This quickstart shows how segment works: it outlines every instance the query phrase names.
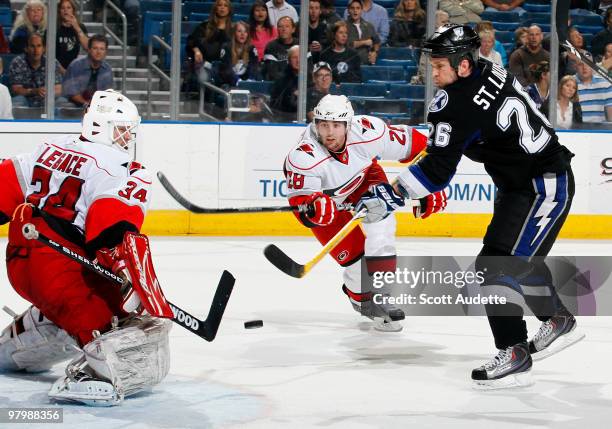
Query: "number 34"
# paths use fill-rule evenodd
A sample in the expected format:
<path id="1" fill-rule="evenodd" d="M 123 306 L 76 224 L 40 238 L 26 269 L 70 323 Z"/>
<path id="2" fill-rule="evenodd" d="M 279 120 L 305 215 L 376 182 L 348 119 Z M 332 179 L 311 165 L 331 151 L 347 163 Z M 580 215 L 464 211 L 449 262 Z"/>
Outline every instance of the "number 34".
<path id="1" fill-rule="evenodd" d="M 138 200 L 142 203 L 146 203 L 147 191 L 141 188 L 137 190 L 138 184 L 133 181 L 128 181 L 125 189 L 118 191 L 118 195 L 128 200 L 133 197 L 133 198 Z"/>

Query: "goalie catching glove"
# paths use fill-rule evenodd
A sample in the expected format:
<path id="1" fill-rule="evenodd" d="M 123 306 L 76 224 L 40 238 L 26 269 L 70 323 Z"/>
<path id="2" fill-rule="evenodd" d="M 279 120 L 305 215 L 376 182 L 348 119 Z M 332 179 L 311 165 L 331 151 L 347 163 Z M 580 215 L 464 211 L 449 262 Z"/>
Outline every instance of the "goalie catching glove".
<path id="1" fill-rule="evenodd" d="M 355 208 L 356 213 L 365 208 L 367 211 L 363 223 L 370 223 L 379 222 L 387 217 L 398 208 L 405 205 L 404 199 L 395 193 L 392 186 L 388 183 L 381 183 L 376 185 L 372 185 L 367 193 L 363 195 Z"/>
<path id="2" fill-rule="evenodd" d="M 424 219 L 430 216 L 430 215 L 444 210 L 447 204 L 447 197 L 445 192 L 446 191 L 443 190 L 430 194 L 418 200 L 421 205 L 413 207 L 413 213 L 416 218 Z"/>
<path id="3" fill-rule="evenodd" d="M 122 287 L 123 302 L 122 306 L 123 310 L 129 313 L 134 312 L 140 314 L 144 309 L 152 316 L 159 317 L 172 318 L 173 314 L 171 308 L 166 300 L 154 270 L 148 238 L 144 235 L 131 232 L 127 232 L 124 236 L 123 242 L 112 249 L 101 249 L 96 252 L 96 263 L 101 266 L 106 267 L 125 281 Z"/>

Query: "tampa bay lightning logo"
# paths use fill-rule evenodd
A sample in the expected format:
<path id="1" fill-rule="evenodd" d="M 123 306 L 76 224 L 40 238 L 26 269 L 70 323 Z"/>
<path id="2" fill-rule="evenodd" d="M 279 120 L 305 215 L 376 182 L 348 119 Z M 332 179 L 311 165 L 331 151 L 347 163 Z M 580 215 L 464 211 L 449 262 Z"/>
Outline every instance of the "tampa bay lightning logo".
<path id="1" fill-rule="evenodd" d="M 436 112 L 440 111 L 447 105 L 448 101 L 448 94 L 443 90 L 439 90 L 434 97 L 430 103 L 428 110 L 430 112 Z"/>
<path id="2" fill-rule="evenodd" d="M 339 62 L 336 66 L 336 67 L 338 74 L 343 74 L 347 72 L 348 72 L 349 67 L 347 63 L 345 62 Z"/>

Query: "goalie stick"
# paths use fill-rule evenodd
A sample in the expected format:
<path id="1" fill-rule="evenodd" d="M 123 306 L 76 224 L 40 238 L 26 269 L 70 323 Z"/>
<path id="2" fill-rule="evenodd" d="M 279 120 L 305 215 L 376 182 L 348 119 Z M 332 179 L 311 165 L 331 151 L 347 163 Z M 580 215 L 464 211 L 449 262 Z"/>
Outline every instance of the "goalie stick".
<path id="1" fill-rule="evenodd" d="M 584 55 L 568 41 L 568 27 L 569 9 L 571 0 L 557 0 L 555 24 L 560 46 L 576 56 L 581 61 L 588 65 L 595 72 L 612 84 L 612 77 L 609 72 Z"/>
<path id="2" fill-rule="evenodd" d="M 224 270 L 221 277 L 214 295 L 207 318 L 204 321 L 199 319 L 172 303 L 168 301 L 173 313 L 172 321 L 188 330 L 209 342 L 215 339 L 222 318 L 234 286 L 235 280 L 232 274 Z M 125 282 L 121 277 L 98 265 L 89 259 L 66 247 L 50 239 L 43 234 L 37 231 L 33 224 L 25 224 L 22 229 L 22 233 L 26 239 L 34 239 L 64 255 L 110 281 L 122 286 Z"/>
<path id="3" fill-rule="evenodd" d="M 255 213 L 278 212 L 284 212 L 297 211 L 301 213 L 306 213 L 313 208 L 311 205 L 304 204 L 300 205 L 280 206 L 264 206 L 256 207 L 234 208 L 207 208 L 196 205 L 183 196 L 178 191 L 169 181 L 163 172 L 158 171 L 157 176 L 160 182 L 165 189 L 173 198 L 176 202 L 189 211 L 198 214 L 217 214 L 240 213 Z M 348 211 L 352 209 L 352 205 L 348 204 L 337 204 L 338 211 Z"/>

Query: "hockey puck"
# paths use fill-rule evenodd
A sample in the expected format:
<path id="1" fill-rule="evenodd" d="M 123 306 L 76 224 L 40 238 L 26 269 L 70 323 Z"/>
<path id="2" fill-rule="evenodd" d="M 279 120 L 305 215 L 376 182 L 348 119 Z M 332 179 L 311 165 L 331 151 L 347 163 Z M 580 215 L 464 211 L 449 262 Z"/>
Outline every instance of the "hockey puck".
<path id="1" fill-rule="evenodd" d="M 259 328 L 263 327 L 263 321 L 261 320 L 250 320 L 252 321 L 248 321 L 244 322 L 244 325 L 245 329 L 252 329 Z"/>

